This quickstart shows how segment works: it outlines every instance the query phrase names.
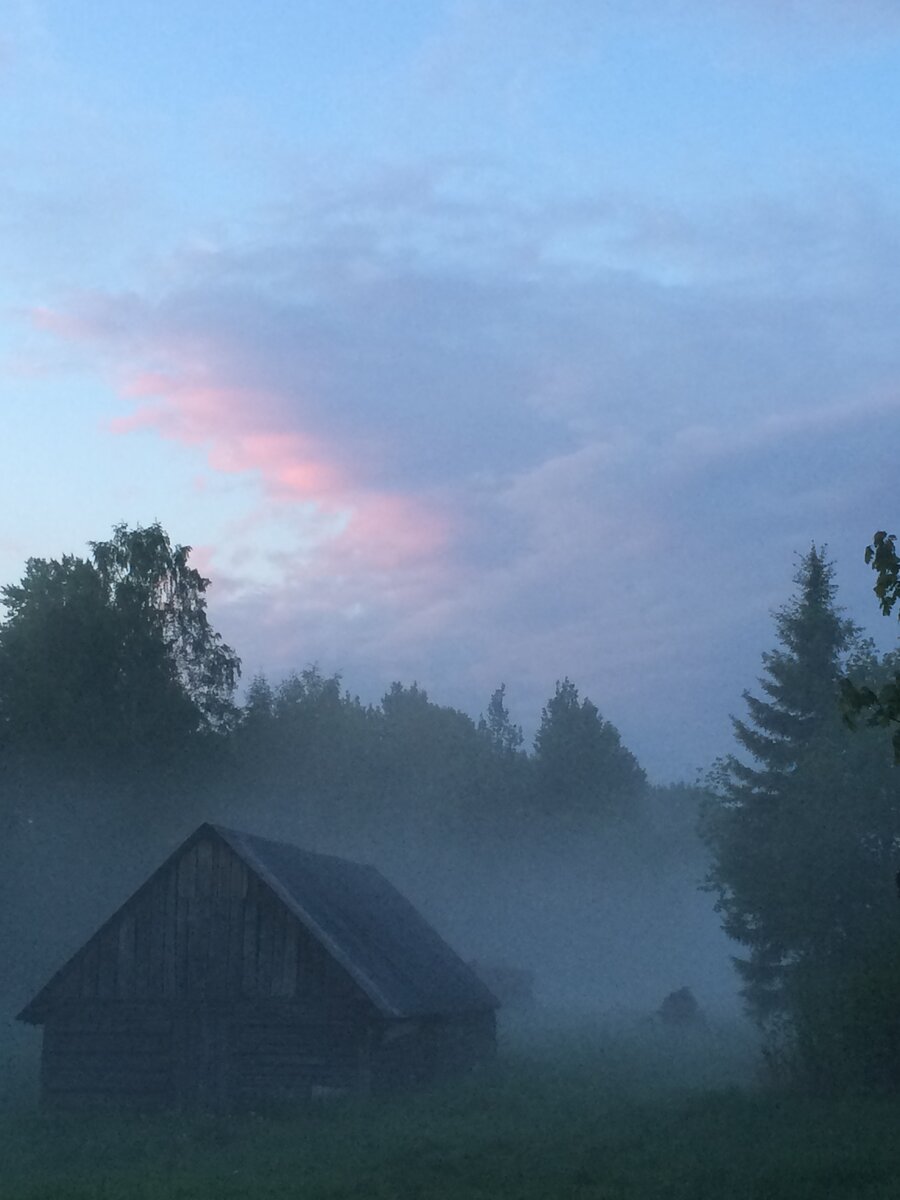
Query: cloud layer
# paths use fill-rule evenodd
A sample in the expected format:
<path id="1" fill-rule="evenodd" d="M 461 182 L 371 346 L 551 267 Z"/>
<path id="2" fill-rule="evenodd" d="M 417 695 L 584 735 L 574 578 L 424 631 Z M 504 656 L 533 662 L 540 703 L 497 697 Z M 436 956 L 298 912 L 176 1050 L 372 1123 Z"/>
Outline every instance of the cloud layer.
<path id="1" fill-rule="evenodd" d="M 861 552 L 874 527 L 890 524 L 900 380 L 900 178 L 895 165 L 898 8 L 886 0 L 783 2 L 452 0 L 427 6 L 258 4 L 172 7 L 164 29 L 146 5 L 123 27 L 108 0 L 78 10 L 40 0 L 14 0 L 0 44 L 0 399 L 14 415 L 2 502 L 22 516 L 5 559 L 77 548 L 117 520 L 177 522 L 213 581 L 214 618 L 253 669 L 277 673 L 316 660 L 373 700 L 392 679 L 419 680 L 437 699 L 477 713 L 502 679 L 516 719 L 533 728 L 556 679 L 570 674 L 657 776 L 684 775 L 729 747 L 729 721 L 773 637 L 769 609 L 789 596 L 794 555 L 814 540 L 829 542 L 852 614 L 877 626 Z"/>
<path id="2" fill-rule="evenodd" d="M 121 392 L 123 411 L 112 427 L 121 438 L 146 430 L 195 448 L 212 476 L 243 476 L 258 489 L 254 512 L 209 553 L 227 629 L 250 663 L 276 671 L 313 659 L 345 672 L 352 687 L 415 677 L 446 700 L 474 708 L 502 678 L 533 716 L 560 675 L 575 677 L 662 775 L 681 735 L 671 708 L 706 691 L 723 706 L 717 713 L 697 700 L 699 729 L 687 742 L 699 761 L 722 733 L 733 698 L 733 667 L 754 671 L 772 604 L 786 599 L 793 554 L 815 539 L 856 548 L 881 519 L 878 500 L 894 470 L 886 441 L 898 428 L 897 245 L 856 203 L 798 213 L 771 205 L 698 217 L 610 197 L 529 207 L 495 198 L 449 202 L 458 168 L 435 163 L 431 177 L 383 174 L 281 215 L 266 240 L 181 254 L 143 288 L 124 294 L 95 291 L 34 319 L 107 365 Z M 681 260 L 680 280 L 670 281 L 660 266 Z M 729 699 L 718 666 L 727 657 Z M 821 258 L 834 262 L 826 287 Z M 499 231 L 486 248 L 484 229 Z"/>

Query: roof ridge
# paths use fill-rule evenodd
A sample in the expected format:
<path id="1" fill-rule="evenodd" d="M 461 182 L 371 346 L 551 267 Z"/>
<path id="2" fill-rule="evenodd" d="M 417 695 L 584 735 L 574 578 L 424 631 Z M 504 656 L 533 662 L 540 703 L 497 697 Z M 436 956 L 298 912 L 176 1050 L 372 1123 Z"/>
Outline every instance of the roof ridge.
<path id="1" fill-rule="evenodd" d="M 229 835 L 250 839 L 257 842 L 261 842 L 284 849 L 288 849 L 313 858 L 326 860 L 362 869 L 374 871 L 381 875 L 376 866 L 371 863 L 349 858 L 344 856 L 306 848 L 293 842 L 269 837 L 213 822 L 207 822 L 203 824 L 221 835 Z"/>

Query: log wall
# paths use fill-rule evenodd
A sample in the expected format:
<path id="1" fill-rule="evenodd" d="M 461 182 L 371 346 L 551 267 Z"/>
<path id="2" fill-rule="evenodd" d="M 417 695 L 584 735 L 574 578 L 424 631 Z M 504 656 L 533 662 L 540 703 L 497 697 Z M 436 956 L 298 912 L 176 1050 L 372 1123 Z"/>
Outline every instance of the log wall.
<path id="1" fill-rule="evenodd" d="M 101 1104 L 148 1107 L 179 1105 L 191 1108 L 246 1108 L 265 1101 L 306 1100 L 316 1095 L 368 1090 L 368 1028 L 365 1024 L 307 1018 L 293 1006 L 269 1005 L 189 1008 L 96 1002 L 57 1012 L 45 1025 L 42 1058 L 42 1093 L 44 1101 L 57 1108 Z"/>
<path id="2" fill-rule="evenodd" d="M 234 1105 L 246 1107 L 265 1100 L 303 1100 L 326 1094 L 336 1094 L 365 1089 L 367 1081 L 367 1039 L 365 1026 L 336 1022 L 304 1023 L 294 1019 L 278 1020 L 261 1013 L 237 1023 L 233 1030 L 231 1065 L 231 1094 Z"/>
<path id="3" fill-rule="evenodd" d="M 172 1015 L 164 1010 L 148 1010 L 138 1013 L 131 1009 L 117 1006 L 92 1007 L 80 1010 L 59 1012 L 44 1027 L 41 1070 L 42 1099 L 51 1105 L 71 1107 L 99 1103 L 165 1106 L 175 1101 Z"/>

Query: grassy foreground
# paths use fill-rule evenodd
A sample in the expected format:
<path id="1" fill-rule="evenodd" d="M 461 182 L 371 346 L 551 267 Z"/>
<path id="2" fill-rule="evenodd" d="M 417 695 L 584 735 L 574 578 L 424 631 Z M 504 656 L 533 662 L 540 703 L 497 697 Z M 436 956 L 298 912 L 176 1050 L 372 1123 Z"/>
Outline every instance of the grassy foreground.
<path id="1" fill-rule="evenodd" d="M 874 1099 L 828 1100 L 775 1094 L 750 1085 L 747 1056 L 720 1032 L 677 1044 L 653 1029 L 510 1039 L 496 1068 L 475 1080 L 390 1102 L 333 1102 L 309 1111 L 236 1117 L 41 1113 L 22 1107 L 0 1114 L 0 1196 L 5 1200 L 143 1200 L 250 1197 L 265 1200 L 429 1200 L 435 1198 L 570 1200 L 895 1200 L 900 1192 L 900 1102 Z"/>

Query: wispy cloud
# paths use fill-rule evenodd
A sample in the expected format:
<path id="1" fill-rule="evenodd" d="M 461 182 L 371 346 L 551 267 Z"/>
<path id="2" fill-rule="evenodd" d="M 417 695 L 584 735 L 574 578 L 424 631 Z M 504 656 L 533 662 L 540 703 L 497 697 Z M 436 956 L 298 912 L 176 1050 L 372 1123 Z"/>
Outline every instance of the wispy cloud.
<path id="1" fill-rule="evenodd" d="M 441 681 L 449 699 L 465 703 L 506 677 L 534 713 L 559 674 L 578 676 L 627 731 L 645 723 L 648 677 L 664 692 L 676 675 L 714 686 L 716 656 L 735 646 L 735 620 L 764 638 L 768 607 L 784 589 L 785 561 L 813 537 L 853 545 L 875 517 L 875 498 L 894 475 L 888 439 L 900 431 L 900 358 L 894 333 L 900 304 L 888 274 L 897 249 L 878 222 L 861 222 L 853 206 L 813 222 L 769 206 L 759 252 L 721 234 L 730 222 L 755 228 L 748 212 L 713 214 L 710 220 L 659 210 L 654 234 L 691 247 L 695 264 L 674 284 L 646 258 L 652 223 L 646 204 L 630 217 L 619 199 L 596 197 L 596 221 L 611 220 L 621 261 L 615 267 L 590 249 L 577 265 L 570 254 L 587 228 L 583 204 L 509 205 L 509 233 L 486 255 L 472 229 L 503 226 L 501 196 L 459 198 L 457 167 L 429 179 L 383 178 L 371 194 L 354 186 L 291 229 L 288 207 L 276 218 L 270 241 L 196 248 L 170 261 L 142 291 L 86 294 L 64 307 L 34 314 L 43 329 L 83 349 L 117 378 L 124 411 L 112 426 L 120 437 L 151 433 L 195 449 L 213 474 L 256 481 L 256 506 L 204 560 L 228 602 L 225 620 L 251 666 L 288 666 L 312 657 L 383 683 L 393 676 Z M 819 252 L 846 266 L 832 288 L 793 268 L 797 254 L 812 264 Z"/>

